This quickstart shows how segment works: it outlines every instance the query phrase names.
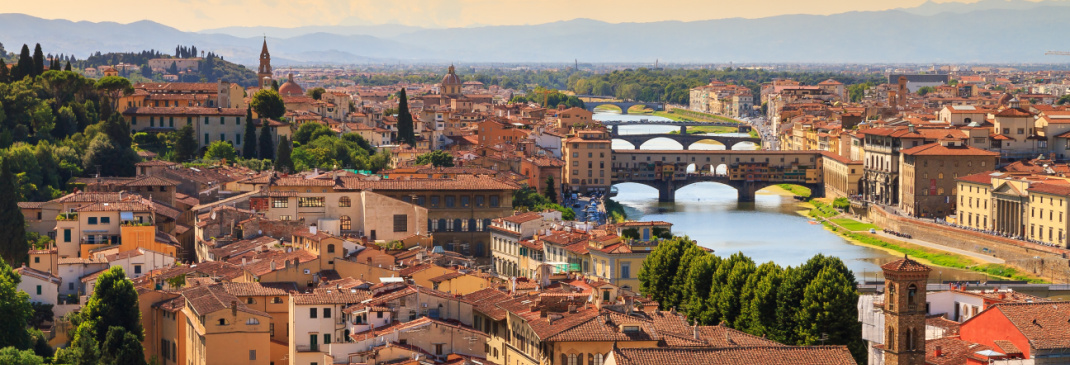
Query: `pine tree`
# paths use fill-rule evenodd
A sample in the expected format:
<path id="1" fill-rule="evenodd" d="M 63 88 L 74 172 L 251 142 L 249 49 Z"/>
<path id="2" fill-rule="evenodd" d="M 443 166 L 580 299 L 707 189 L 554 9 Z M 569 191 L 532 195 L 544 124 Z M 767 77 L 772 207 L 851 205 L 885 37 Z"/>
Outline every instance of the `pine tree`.
<path id="1" fill-rule="evenodd" d="M 734 328 L 756 335 L 771 335 L 770 329 L 774 328 L 776 321 L 776 289 L 784 269 L 772 262 L 768 262 L 759 266 L 755 272 L 748 278 L 741 291 L 742 312 L 733 325 Z"/>
<path id="2" fill-rule="evenodd" d="M 139 365 L 146 364 L 144 355 L 143 348 L 137 336 L 127 331 L 121 327 L 113 326 L 108 329 L 105 341 L 101 347 L 101 362 L 105 364 Z"/>
<path id="3" fill-rule="evenodd" d="M 243 156 L 247 159 L 253 159 L 257 158 L 256 153 L 256 149 L 257 145 L 256 140 L 256 132 L 251 113 L 251 106 L 247 110 L 245 127 L 243 139 L 245 142 L 243 146 Z"/>
<path id="4" fill-rule="evenodd" d="M 174 60 L 169 68 L 168 72 L 173 75 L 178 75 L 178 71 L 177 64 Z"/>
<path id="5" fill-rule="evenodd" d="M 408 107 L 408 104 L 405 87 L 399 91 L 399 101 L 397 123 L 398 136 L 399 142 L 408 144 L 413 147 L 415 147 L 416 143 L 413 120 Z"/>
<path id="6" fill-rule="evenodd" d="M 686 307 L 687 318 L 698 320 L 707 309 L 707 299 L 712 286 L 712 282 L 713 276 L 722 261 L 720 257 L 712 254 L 706 255 L 693 259 L 688 275 L 688 281 L 687 290 L 690 295 Z"/>
<path id="7" fill-rule="evenodd" d="M 274 153 L 271 132 L 268 120 L 266 119 L 261 119 L 261 126 L 259 138 L 258 154 L 260 159 L 274 159 Z"/>
<path id="8" fill-rule="evenodd" d="M 42 74 L 44 70 L 44 56 L 39 42 L 35 47 L 33 55 L 34 69 L 32 76 L 36 76 Z"/>
<path id="9" fill-rule="evenodd" d="M 277 150 L 277 157 L 274 166 L 275 170 L 288 173 L 294 172 L 295 168 L 291 156 L 292 145 L 287 137 L 283 136 L 279 138 L 279 142 Z"/>
<path id="10" fill-rule="evenodd" d="M 857 319 L 858 313 L 857 306 L 858 296 L 853 278 L 848 277 L 834 267 L 829 266 L 822 269 L 806 287 L 798 309 L 795 314 L 797 326 L 798 345 L 815 345 L 825 343 L 832 345 L 846 345 L 857 360 L 865 358 L 865 346 L 860 338 L 861 324 Z"/>
<path id="11" fill-rule="evenodd" d="M 2 161 L 0 165 L 0 232 L 4 232 L 0 236 L 0 258 L 14 266 L 18 266 L 27 260 L 29 247 L 26 237 L 26 224 L 24 216 L 18 206 L 17 198 L 18 194 L 15 176 L 12 170 L 12 161 Z"/>
<path id="12" fill-rule="evenodd" d="M 672 284 L 680 262 L 680 258 L 684 251 L 685 245 L 681 238 L 678 238 L 659 243 L 643 262 L 638 274 L 641 293 L 648 296 L 666 307 L 671 307 L 675 304 L 669 304 L 673 289 Z"/>
<path id="13" fill-rule="evenodd" d="M 13 74 L 13 81 L 21 80 L 27 76 L 33 76 L 33 72 L 35 68 L 33 59 L 30 53 L 29 47 L 25 44 L 24 44 L 21 50 L 19 58 L 16 67 L 17 72 Z"/>
<path id="14" fill-rule="evenodd" d="M 705 318 L 707 324 L 716 324 L 724 322 L 730 325 L 735 322 L 742 310 L 742 305 L 740 295 L 747 278 L 755 271 L 756 267 L 754 261 L 741 253 L 737 252 L 723 262 L 715 273 L 708 304 L 713 314 Z"/>
<path id="15" fill-rule="evenodd" d="M 682 306 L 687 304 L 690 296 L 688 281 L 692 263 L 702 257 L 710 254 L 696 244 L 692 242 L 684 245 L 678 265 L 672 279 L 672 293 L 669 297 L 669 306 Z"/>

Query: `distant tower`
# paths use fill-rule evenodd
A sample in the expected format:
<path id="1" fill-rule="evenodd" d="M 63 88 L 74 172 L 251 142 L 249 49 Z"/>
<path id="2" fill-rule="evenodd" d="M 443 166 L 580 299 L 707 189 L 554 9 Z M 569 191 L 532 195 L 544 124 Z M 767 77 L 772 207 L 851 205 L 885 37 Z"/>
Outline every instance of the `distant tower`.
<path id="1" fill-rule="evenodd" d="M 260 63 L 257 74 L 260 88 L 265 89 L 271 88 L 272 76 L 272 68 L 270 62 L 270 54 L 266 42 L 266 37 L 265 35 L 260 58 Z"/>
<path id="2" fill-rule="evenodd" d="M 908 89 L 907 85 L 908 83 L 908 79 L 906 75 L 901 75 L 898 80 L 898 97 L 899 97 L 897 106 L 901 107 L 905 107 L 907 98 Z"/>
<path id="3" fill-rule="evenodd" d="M 459 97 L 462 93 L 462 83 L 459 77 L 456 73 L 454 65 L 449 65 L 448 72 L 443 78 L 440 85 L 441 93 L 446 96 L 451 97 Z"/>
<path id="4" fill-rule="evenodd" d="M 885 320 L 884 365 L 925 365 L 925 359 L 926 285 L 930 268 L 904 256 L 904 258 L 881 266 L 885 279 L 885 289 L 884 312 Z"/>

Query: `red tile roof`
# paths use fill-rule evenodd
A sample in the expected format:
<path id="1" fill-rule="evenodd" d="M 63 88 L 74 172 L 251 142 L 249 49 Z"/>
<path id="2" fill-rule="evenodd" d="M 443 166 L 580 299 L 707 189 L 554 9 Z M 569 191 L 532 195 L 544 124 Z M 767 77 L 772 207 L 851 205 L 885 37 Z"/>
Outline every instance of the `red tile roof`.
<path id="1" fill-rule="evenodd" d="M 711 348 L 628 348 L 616 349 L 612 354 L 618 365 L 721 365 L 760 364 L 764 365 L 801 364 L 854 365 L 856 363 L 851 354 L 845 346 L 808 346 L 804 347 L 782 346 L 759 346 L 757 347 Z"/>
<path id="2" fill-rule="evenodd" d="M 927 272 L 932 270 L 929 267 L 911 259 L 906 257 L 880 266 L 882 269 L 888 271 L 915 272 Z"/>
<path id="3" fill-rule="evenodd" d="M 969 146 L 946 146 L 939 143 L 931 143 L 899 151 L 904 155 L 927 156 L 990 156 L 995 157 L 1001 155 L 997 152 L 989 151 Z"/>

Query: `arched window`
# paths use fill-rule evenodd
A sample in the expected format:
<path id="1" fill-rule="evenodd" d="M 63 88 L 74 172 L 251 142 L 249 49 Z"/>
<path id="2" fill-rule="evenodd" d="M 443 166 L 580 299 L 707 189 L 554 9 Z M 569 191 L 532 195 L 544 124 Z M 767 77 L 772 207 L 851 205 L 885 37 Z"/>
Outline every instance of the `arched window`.
<path id="1" fill-rule="evenodd" d="M 246 322 L 247 325 L 258 325 L 261 323 L 255 318 L 249 318 Z"/>
<path id="2" fill-rule="evenodd" d="M 568 357 L 568 365 L 578 365 L 577 360 L 577 355 L 575 354 L 569 354 Z"/>
<path id="3" fill-rule="evenodd" d="M 334 253 L 335 251 L 335 245 L 333 244 L 328 244 L 326 249 L 327 253 Z"/>
<path id="4" fill-rule="evenodd" d="M 344 196 L 339 199 L 338 206 L 341 207 L 351 207 L 351 200 L 348 196 Z"/>
<path id="5" fill-rule="evenodd" d="M 347 231 L 352 230 L 352 221 L 350 217 L 346 215 L 344 215 L 339 218 L 340 220 L 340 229 L 343 231 Z"/>
<path id="6" fill-rule="evenodd" d="M 491 225 L 491 219 L 487 218 L 488 219 L 484 219 L 483 222 L 482 231 L 487 231 Z"/>
<path id="7" fill-rule="evenodd" d="M 908 304 L 912 305 L 915 304 L 915 297 L 917 293 L 917 288 L 915 284 L 911 284 L 908 288 Z"/>
<path id="8" fill-rule="evenodd" d="M 447 223 L 446 219 L 439 219 L 438 224 L 437 230 L 435 231 L 442 232 L 443 232 L 447 230 L 446 225 L 448 224 Z"/>
<path id="9" fill-rule="evenodd" d="M 910 351 L 915 349 L 914 336 L 914 330 L 909 328 L 906 332 L 906 345 Z"/>
<path id="10" fill-rule="evenodd" d="M 895 331 L 893 327 L 889 327 L 887 331 L 888 331 L 886 340 L 888 348 L 894 350 L 895 348 Z"/>
<path id="11" fill-rule="evenodd" d="M 468 230 L 473 232 L 477 231 L 477 220 L 475 219 L 469 219 L 468 222 Z"/>
<path id="12" fill-rule="evenodd" d="M 594 355 L 594 361 L 592 365 L 602 365 L 603 363 L 603 355 L 600 353 L 598 353 Z"/>
<path id="13" fill-rule="evenodd" d="M 452 231 L 457 231 L 459 232 L 462 231 L 462 220 L 460 219 L 455 219 L 453 223 Z"/>

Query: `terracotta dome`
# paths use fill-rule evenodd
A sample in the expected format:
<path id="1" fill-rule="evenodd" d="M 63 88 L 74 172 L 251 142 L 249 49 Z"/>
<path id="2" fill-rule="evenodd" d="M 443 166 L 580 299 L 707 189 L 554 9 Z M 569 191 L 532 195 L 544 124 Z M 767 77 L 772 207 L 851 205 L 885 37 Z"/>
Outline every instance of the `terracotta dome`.
<path id="1" fill-rule="evenodd" d="M 454 66 L 452 65 L 448 68 L 448 73 L 443 78 L 441 82 L 441 86 L 452 85 L 460 85 L 463 83 L 457 75 L 456 75 Z"/>
<path id="2" fill-rule="evenodd" d="M 302 87 L 295 82 L 294 82 L 292 73 L 290 73 L 286 82 L 280 86 L 278 91 L 280 95 L 285 96 L 297 96 L 304 95 L 304 91 Z"/>

